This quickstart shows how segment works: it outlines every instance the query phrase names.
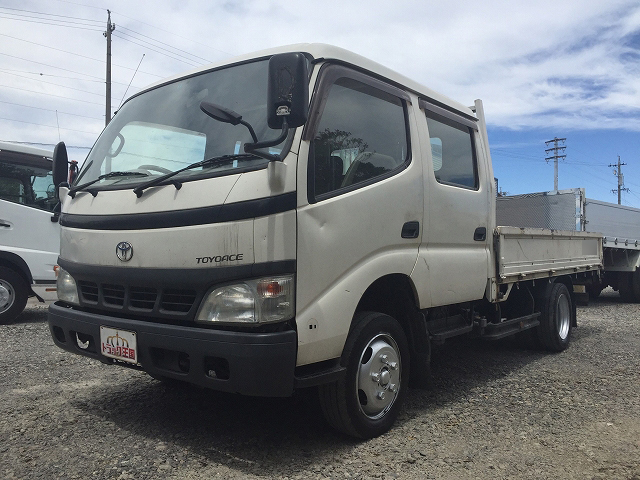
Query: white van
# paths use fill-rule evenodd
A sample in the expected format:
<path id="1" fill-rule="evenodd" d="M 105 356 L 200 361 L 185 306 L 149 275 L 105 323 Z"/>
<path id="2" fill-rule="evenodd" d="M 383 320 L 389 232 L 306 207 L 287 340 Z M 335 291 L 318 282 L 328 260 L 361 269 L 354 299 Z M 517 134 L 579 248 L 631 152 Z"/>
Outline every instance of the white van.
<path id="1" fill-rule="evenodd" d="M 28 297 L 35 296 L 42 302 L 56 299 L 56 284 L 54 268 L 59 251 L 59 226 L 54 209 L 57 203 L 52 176 L 52 151 L 18 144 L 0 142 L 0 324 L 11 322 L 22 312 L 26 304 Z"/>

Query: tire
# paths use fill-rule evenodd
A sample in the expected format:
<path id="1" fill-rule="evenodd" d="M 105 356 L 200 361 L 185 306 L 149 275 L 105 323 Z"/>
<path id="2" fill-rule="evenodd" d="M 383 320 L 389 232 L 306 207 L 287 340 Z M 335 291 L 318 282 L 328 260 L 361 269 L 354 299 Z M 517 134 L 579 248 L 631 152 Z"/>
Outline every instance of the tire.
<path id="1" fill-rule="evenodd" d="M 27 301 L 28 295 L 28 286 L 22 277 L 18 273 L 11 269 L 6 267 L 0 267 L 0 324 L 6 324 L 11 322 L 23 311 Z"/>
<path id="2" fill-rule="evenodd" d="M 621 299 L 626 302 L 634 302 L 634 290 L 633 288 L 634 278 L 633 274 L 629 273 L 619 273 L 618 288 L 620 295 Z"/>
<path id="3" fill-rule="evenodd" d="M 542 310 L 540 318 L 540 324 L 537 328 L 538 338 L 542 347 L 548 351 L 557 352 L 565 350 L 568 346 L 570 341 L 571 327 L 574 321 L 574 316 L 572 303 L 570 294 L 566 286 L 562 283 L 554 283 L 549 285 L 542 300 Z"/>
<path id="4" fill-rule="evenodd" d="M 355 317 L 355 327 L 348 337 L 342 357 L 342 364 L 346 366 L 346 375 L 339 381 L 319 387 L 319 399 L 324 414 L 329 424 L 334 428 L 348 435 L 364 439 L 376 437 L 388 431 L 395 421 L 405 399 L 410 375 L 410 363 L 408 343 L 404 331 L 396 320 L 387 315 L 374 312 L 362 312 Z"/>
<path id="5" fill-rule="evenodd" d="M 631 276 L 630 285 L 631 283 L 631 293 L 630 297 L 631 297 L 629 301 L 637 303 L 640 303 L 640 269 L 636 269 Z"/>

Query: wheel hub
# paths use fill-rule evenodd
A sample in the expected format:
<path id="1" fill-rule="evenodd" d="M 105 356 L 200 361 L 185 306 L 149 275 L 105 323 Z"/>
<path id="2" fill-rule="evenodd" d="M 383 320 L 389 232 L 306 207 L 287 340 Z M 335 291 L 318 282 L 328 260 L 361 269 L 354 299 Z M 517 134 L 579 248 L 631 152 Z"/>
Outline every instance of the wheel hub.
<path id="1" fill-rule="evenodd" d="M 0 312 L 4 311 L 10 308 L 13 303 L 13 291 L 9 285 L 4 282 L 0 280 Z"/>
<path id="2" fill-rule="evenodd" d="M 558 333 L 561 339 L 565 340 L 568 336 L 570 328 L 571 316 L 570 306 L 569 301 L 566 295 L 561 295 L 558 300 L 556 313 Z"/>
<path id="3" fill-rule="evenodd" d="M 379 335 L 370 341 L 365 349 L 361 358 L 358 375 L 358 392 L 360 408 L 364 414 L 373 419 L 381 417 L 390 409 L 398 395 L 401 375 L 400 359 L 397 346 L 391 337 L 384 335 Z"/>

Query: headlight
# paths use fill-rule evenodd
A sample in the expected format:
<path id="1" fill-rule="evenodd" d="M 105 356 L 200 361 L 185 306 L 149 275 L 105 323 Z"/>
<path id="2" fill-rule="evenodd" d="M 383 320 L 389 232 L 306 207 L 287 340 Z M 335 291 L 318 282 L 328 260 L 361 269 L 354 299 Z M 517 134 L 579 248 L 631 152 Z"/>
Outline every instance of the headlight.
<path id="1" fill-rule="evenodd" d="M 79 305 L 79 297 L 76 283 L 73 277 L 61 267 L 58 272 L 56 283 L 58 299 L 68 303 Z"/>
<path id="2" fill-rule="evenodd" d="M 294 278 L 292 274 L 286 276 L 268 277 L 220 287 L 210 290 L 205 297 L 196 318 L 198 322 L 213 323 L 268 323 L 288 320 L 294 317 Z"/>

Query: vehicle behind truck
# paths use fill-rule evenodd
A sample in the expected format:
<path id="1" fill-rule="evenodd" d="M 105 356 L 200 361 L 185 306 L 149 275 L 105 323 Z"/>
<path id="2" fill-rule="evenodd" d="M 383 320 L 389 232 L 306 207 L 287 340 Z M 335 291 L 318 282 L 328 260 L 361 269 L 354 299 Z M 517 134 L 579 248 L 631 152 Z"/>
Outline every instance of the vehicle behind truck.
<path id="1" fill-rule="evenodd" d="M 10 323 L 24 310 L 28 297 L 36 297 L 40 302 L 57 300 L 54 268 L 59 252 L 59 227 L 54 209 L 57 203 L 52 175 L 52 151 L 20 144 L 0 142 L 0 324 Z"/>
<path id="2" fill-rule="evenodd" d="M 584 187 L 563 190 L 497 197 L 497 218 L 499 224 L 552 229 L 598 232 L 603 235 L 603 274 L 598 281 L 586 285 L 587 292 L 591 298 L 597 298 L 603 289 L 609 286 L 620 293 L 623 300 L 631 302 L 640 302 L 640 209 L 587 198 Z"/>
<path id="3" fill-rule="evenodd" d="M 361 439 L 381 435 L 393 425 L 410 385 L 421 386 L 428 382 L 431 345 L 464 333 L 495 340 L 519 333 L 546 350 L 558 352 L 567 348 L 576 318 L 574 288 L 596 281 L 602 264 L 602 236 L 585 232 L 503 227 L 496 225 L 494 179 L 481 101 L 469 108 L 359 55 L 328 45 L 304 44 L 259 52 L 160 82 L 128 99 L 100 136 L 73 185 L 61 185 L 61 245 L 58 302 L 50 306 L 48 319 L 54 343 L 63 349 L 110 364 L 140 369 L 161 380 L 181 381 L 216 390 L 246 395 L 284 397 L 301 388 L 317 388 L 324 416 L 338 430 Z"/>

